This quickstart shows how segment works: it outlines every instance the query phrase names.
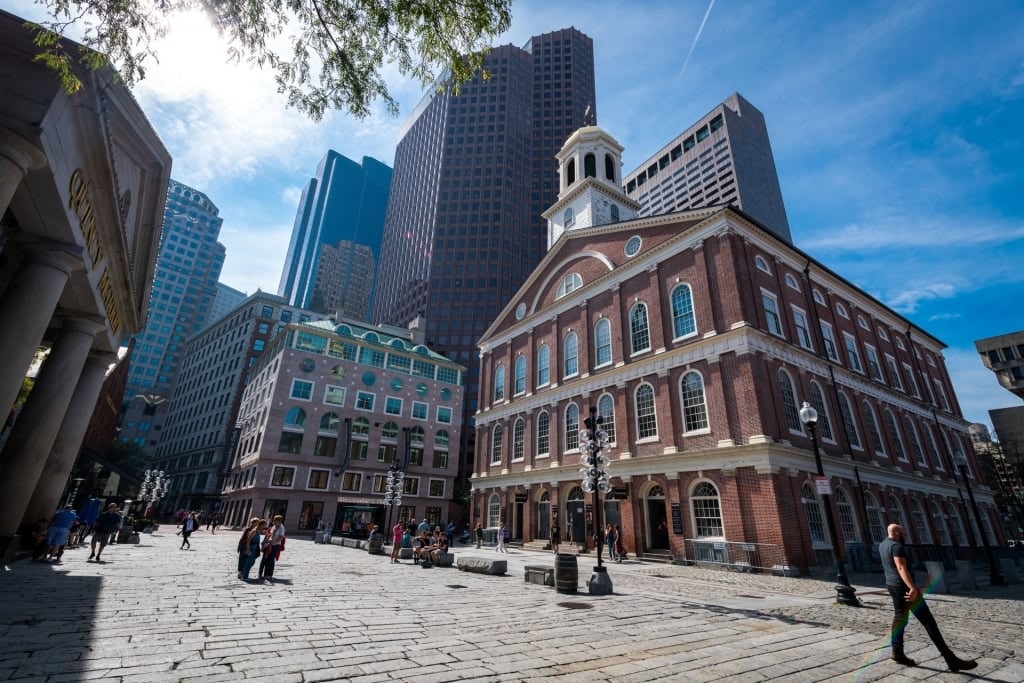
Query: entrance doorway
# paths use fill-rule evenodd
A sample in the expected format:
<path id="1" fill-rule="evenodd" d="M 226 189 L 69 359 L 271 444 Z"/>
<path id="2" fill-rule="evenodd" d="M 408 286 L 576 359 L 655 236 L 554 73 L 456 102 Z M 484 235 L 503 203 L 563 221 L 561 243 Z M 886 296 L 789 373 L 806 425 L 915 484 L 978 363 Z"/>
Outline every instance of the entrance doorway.
<path id="1" fill-rule="evenodd" d="M 568 495 L 566 505 L 566 542 L 576 544 L 583 548 L 587 547 L 586 538 L 587 534 L 584 495 L 581 487 L 574 487 Z"/>
<path id="2" fill-rule="evenodd" d="M 537 506 L 537 520 L 536 539 L 541 540 L 548 540 L 550 535 L 550 508 L 549 495 L 546 491 L 542 496 Z"/>
<path id="3" fill-rule="evenodd" d="M 648 493 L 646 497 L 646 530 L 648 547 L 653 550 L 669 550 L 668 522 L 664 490 L 659 486 L 655 486 Z"/>

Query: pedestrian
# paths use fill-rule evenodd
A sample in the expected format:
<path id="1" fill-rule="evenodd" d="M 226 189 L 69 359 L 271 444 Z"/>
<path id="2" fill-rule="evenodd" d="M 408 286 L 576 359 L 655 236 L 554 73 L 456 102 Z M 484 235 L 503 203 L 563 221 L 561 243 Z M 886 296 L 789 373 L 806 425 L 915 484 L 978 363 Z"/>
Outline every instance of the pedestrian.
<path id="1" fill-rule="evenodd" d="M 616 558 L 616 562 L 620 563 L 625 559 L 627 555 L 624 544 L 620 525 L 615 525 L 615 538 Z"/>
<path id="2" fill-rule="evenodd" d="M 430 525 L 427 519 L 424 517 L 418 527 L 418 533 L 423 534 L 430 534 Z"/>
<path id="3" fill-rule="evenodd" d="M 32 548 L 32 560 L 39 562 L 45 561 L 49 546 L 47 542 L 48 531 L 50 524 L 49 520 L 42 518 L 35 523 L 32 528 L 30 533 Z"/>
<path id="4" fill-rule="evenodd" d="M 239 544 L 239 578 L 245 581 L 249 581 L 249 574 L 257 559 L 262 553 L 262 546 L 267 522 L 257 517 L 250 519 L 249 527 L 244 534 Z"/>
<path id="5" fill-rule="evenodd" d="M 87 561 L 94 561 L 98 563 L 103 563 L 101 556 L 104 549 L 116 535 L 121 528 L 123 521 L 116 503 L 109 503 L 106 511 L 97 518 L 91 543 L 91 553 Z"/>
<path id="6" fill-rule="evenodd" d="M 47 542 L 48 546 L 46 559 L 54 563 L 60 563 L 64 548 L 68 541 L 71 528 L 78 518 L 71 505 L 67 504 L 58 512 L 54 516 L 47 531 Z"/>
<path id="7" fill-rule="evenodd" d="M 259 574 L 266 584 L 271 584 L 273 581 L 273 574 L 283 546 L 286 531 L 283 523 L 283 519 L 282 515 L 275 515 L 272 520 L 272 524 L 268 530 L 266 549 L 264 550 L 259 569 Z"/>
<path id="8" fill-rule="evenodd" d="M 190 541 L 189 539 L 192 533 L 198 530 L 200 523 L 195 512 L 191 512 L 185 520 L 183 521 L 181 530 L 182 542 L 180 549 L 190 548 Z"/>
<path id="9" fill-rule="evenodd" d="M 450 547 L 454 544 L 454 540 L 455 526 L 453 522 L 449 521 L 446 526 L 444 532 L 445 537 L 448 547 Z"/>
<path id="10" fill-rule="evenodd" d="M 478 522 L 475 528 L 476 548 L 479 549 L 482 547 L 482 543 L 484 538 L 484 533 L 481 522 Z"/>
<path id="11" fill-rule="evenodd" d="M 391 563 L 395 564 L 399 563 L 399 556 L 401 547 L 402 547 L 405 530 L 405 520 L 403 519 L 395 523 L 392 529 L 392 542 Z"/>
<path id="12" fill-rule="evenodd" d="M 215 512 L 211 517 L 212 523 L 211 535 L 215 535 L 216 530 L 221 523 L 221 517 L 219 512 Z"/>
<path id="13" fill-rule="evenodd" d="M 507 553 L 507 549 L 506 546 L 508 538 L 508 530 L 505 523 L 501 522 L 497 534 L 495 552 Z"/>
<path id="14" fill-rule="evenodd" d="M 924 599 L 924 594 L 916 583 L 904 543 L 905 535 L 904 529 L 898 524 L 890 524 L 887 528 L 888 537 L 879 544 L 879 551 L 888 590 L 893 602 L 894 614 L 892 622 L 890 639 L 892 652 L 891 657 L 893 661 L 906 666 L 915 666 L 917 662 L 904 654 L 904 634 L 911 612 L 924 627 L 933 643 L 942 655 L 950 671 L 954 672 L 974 669 L 978 664 L 973 660 L 963 660 L 956 656 L 945 642 L 937 624 Z"/>
<path id="15" fill-rule="evenodd" d="M 604 533 L 604 541 L 608 551 L 609 560 L 614 561 L 615 559 L 615 533 L 613 525 L 607 523 Z"/>
<path id="16" fill-rule="evenodd" d="M 556 554 L 558 553 L 561 539 L 561 535 L 560 528 L 557 522 L 556 522 L 551 526 L 549 538 L 552 552 Z"/>

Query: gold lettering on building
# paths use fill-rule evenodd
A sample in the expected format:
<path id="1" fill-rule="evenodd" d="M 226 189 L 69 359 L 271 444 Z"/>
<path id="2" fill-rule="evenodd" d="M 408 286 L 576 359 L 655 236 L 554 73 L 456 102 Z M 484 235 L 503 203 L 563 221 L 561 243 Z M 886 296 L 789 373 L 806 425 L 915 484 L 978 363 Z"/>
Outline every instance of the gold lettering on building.
<path id="1" fill-rule="evenodd" d="M 70 178 L 68 208 L 74 212 L 80 222 L 80 226 L 86 245 L 86 250 L 89 256 L 91 269 L 96 270 L 98 264 L 103 258 L 104 253 L 93 205 L 89 196 L 90 185 L 81 169 L 77 169 Z M 116 333 L 120 328 L 120 317 L 117 305 L 117 300 L 107 271 L 104 269 L 99 281 L 99 291 L 112 331 Z"/>

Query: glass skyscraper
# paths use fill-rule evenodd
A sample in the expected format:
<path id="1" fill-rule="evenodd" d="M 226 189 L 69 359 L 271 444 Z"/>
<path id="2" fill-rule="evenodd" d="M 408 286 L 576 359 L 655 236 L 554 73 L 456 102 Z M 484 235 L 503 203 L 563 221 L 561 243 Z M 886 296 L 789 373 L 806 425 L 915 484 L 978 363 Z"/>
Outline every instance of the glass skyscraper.
<path id="1" fill-rule="evenodd" d="M 478 363 L 475 343 L 546 253 L 547 223 L 540 214 L 558 199 L 557 153 L 572 132 L 583 126 L 586 111 L 596 112 L 593 44 L 590 38 L 572 27 L 533 37 L 521 48 L 510 45 L 492 48 L 486 59 L 487 78 L 478 77 L 463 86 L 457 95 L 448 89 L 430 91 L 407 120 L 397 149 L 373 304 L 373 322 L 404 326 L 418 314 L 425 315 L 428 345 L 468 368 L 464 423 L 470 427 L 477 408 Z M 464 429 L 459 472 L 464 475 L 473 451 L 473 428 Z"/>

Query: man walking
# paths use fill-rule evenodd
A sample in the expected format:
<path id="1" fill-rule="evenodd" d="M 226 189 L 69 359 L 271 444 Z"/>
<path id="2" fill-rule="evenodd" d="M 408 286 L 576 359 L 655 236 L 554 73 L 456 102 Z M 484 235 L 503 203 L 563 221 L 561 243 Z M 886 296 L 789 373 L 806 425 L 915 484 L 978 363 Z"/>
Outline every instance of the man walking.
<path id="1" fill-rule="evenodd" d="M 117 511 L 117 503 L 110 503 L 104 513 L 99 516 L 96 522 L 91 545 L 91 553 L 87 561 L 102 563 L 101 556 L 104 549 L 111 541 L 112 537 L 116 536 L 122 525 L 121 515 Z M 97 550 L 97 543 L 100 548 Z"/>
<path id="2" fill-rule="evenodd" d="M 959 659 L 944 641 L 938 626 L 925 601 L 922 591 L 917 587 L 904 544 L 905 532 L 899 524 L 890 524 L 887 528 L 888 537 L 878 545 L 887 587 L 893 602 L 894 612 L 891 634 L 892 660 L 906 666 L 916 666 L 916 661 L 906 656 L 904 650 L 904 634 L 911 612 L 924 627 L 932 641 L 944 658 L 950 671 L 954 672 L 974 669 L 977 665 L 976 661 Z"/>
<path id="3" fill-rule="evenodd" d="M 65 547 L 69 539 L 71 525 L 79 518 L 69 503 L 54 515 L 47 533 L 48 553 L 46 559 L 59 564 Z"/>
<path id="4" fill-rule="evenodd" d="M 183 522 L 181 531 L 182 539 L 182 543 L 180 549 L 190 548 L 190 538 L 191 534 L 199 529 L 200 523 L 195 512 L 191 512 L 187 518 Z"/>

